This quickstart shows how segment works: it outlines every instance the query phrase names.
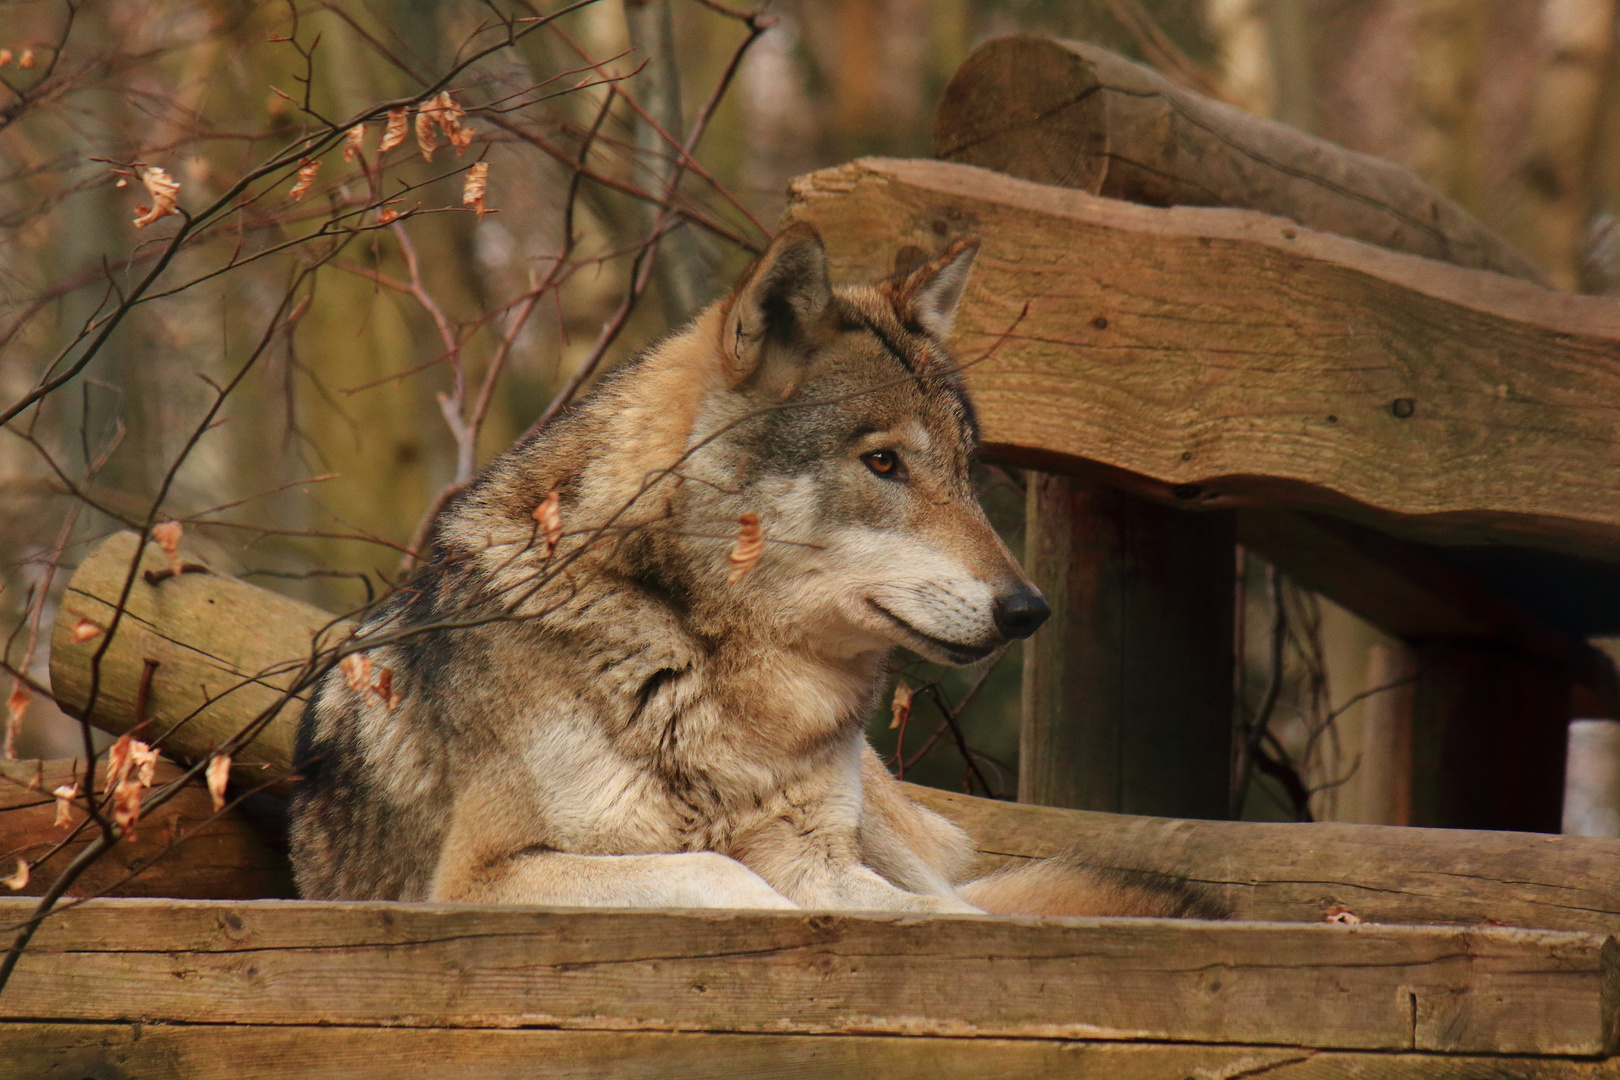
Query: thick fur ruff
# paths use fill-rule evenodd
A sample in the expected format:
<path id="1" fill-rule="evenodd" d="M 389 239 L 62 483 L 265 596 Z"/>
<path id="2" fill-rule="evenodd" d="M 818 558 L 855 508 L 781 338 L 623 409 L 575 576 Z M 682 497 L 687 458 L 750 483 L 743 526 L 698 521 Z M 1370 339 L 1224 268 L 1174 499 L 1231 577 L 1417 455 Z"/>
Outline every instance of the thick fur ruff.
<path id="1" fill-rule="evenodd" d="M 301 722 L 296 758 L 305 777 L 292 802 L 293 860 L 304 896 L 627 906 L 799 907 L 925 911 L 1050 910 L 1042 884 L 1117 910 L 1127 883 L 1099 876 L 1086 894 L 1069 863 L 958 887 L 976 853 L 960 828 L 908 799 L 865 742 L 864 726 L 897 645 L 939 662 L 970 663 L 1035 629 L 1046 607 L 983 516 L 968 478 L 977 433 L 970 401 L 943 345 L 978 243 L 961 239 L 919 269 L 874 287 L 831 288 L 819 237 L 805 225 L 785 229 L 736 289 L 680 332 L 619 369 L 554 424 L 501 456 L 436 522 L 433 559 L 358 631 L 371 671 L 390 673 L 386 689 L 354 685 L 336 669 L 321 683 Z M 758 517 L 766 542 L 757 564 L 729 559 L 746 516 Z M 1139 888 L 1153 914 L 1194 910 L 1156 886 Z"/>

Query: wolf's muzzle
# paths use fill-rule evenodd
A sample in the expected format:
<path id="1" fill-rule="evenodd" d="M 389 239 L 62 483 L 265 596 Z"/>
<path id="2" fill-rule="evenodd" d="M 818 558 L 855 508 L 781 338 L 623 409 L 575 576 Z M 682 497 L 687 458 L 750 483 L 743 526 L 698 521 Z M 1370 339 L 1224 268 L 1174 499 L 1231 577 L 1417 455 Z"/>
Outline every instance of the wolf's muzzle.
<path id="1" fill-rule="evenodd" d="M 1009 640 L 1027 638 L 1046 621 L 1050 614 L 1050 608 L 1042 595 L 1036 589 L 1024 587 L 998 595 L 994 601 L 993 614 L 995 625 L 1001 636 Z"/>

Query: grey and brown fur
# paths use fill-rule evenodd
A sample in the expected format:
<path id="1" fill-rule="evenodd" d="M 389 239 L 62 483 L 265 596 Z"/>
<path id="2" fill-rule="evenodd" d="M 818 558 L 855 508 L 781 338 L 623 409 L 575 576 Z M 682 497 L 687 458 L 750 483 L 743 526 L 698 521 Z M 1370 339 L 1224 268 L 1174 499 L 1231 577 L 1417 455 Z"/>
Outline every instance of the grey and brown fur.
<path id="1" fill-rule="evenodd" d="M 503 454 L 437 522 L 434 560 L 362 628 L 373 671 L 389 670 L 397 708 L 332 671 L 304 714 L 296 754 L 306 777 L 292 803 L 292 842 L 299 887 L 309 897 L 595 905 L 1193 914 L 1182 896 L 1067 861 L 963 885 L 975 849 L 960 828 L 907 798 L 867 744 L 863 731 L 896 645 L 942 663 L 971 663 L 1038 626 L 1046 607 L 986 520 L 968 480 L 977 431 L 971 403 L 943 345 L 978 246 L 966 237 L 917 270 L 879 285 L 832 289 L 819 236 L 806 225 L 785 229 L 738 286 L 684 329 L 618 370 L 547 429 Z M 728 559 L 744 512 L 758 514 L 768 542 L 758 565 L 733 584 Z M 565 535 L 551 553 L 532 513 L 556 489 Z"/>

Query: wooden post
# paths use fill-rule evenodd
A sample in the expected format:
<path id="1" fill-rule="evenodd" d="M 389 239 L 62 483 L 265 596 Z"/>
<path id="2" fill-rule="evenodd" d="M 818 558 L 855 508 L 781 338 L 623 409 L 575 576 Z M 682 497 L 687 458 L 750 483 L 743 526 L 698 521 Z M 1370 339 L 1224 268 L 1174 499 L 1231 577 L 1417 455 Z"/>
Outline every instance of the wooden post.
<path id="1" fill-rule="evenodd" d="M 1026 557 L 1030 575 L 1052 605 L 1052 620 L 1025 647 L 1019 800 L 1055 806 L 1176 817 L 1213 818 L 1226 816 L 1233 699 L 1234 518 L 1229 512 L 1189 513 L 1167 508 L 1116 489 L 1069 477 L 1031 472 Z"/>

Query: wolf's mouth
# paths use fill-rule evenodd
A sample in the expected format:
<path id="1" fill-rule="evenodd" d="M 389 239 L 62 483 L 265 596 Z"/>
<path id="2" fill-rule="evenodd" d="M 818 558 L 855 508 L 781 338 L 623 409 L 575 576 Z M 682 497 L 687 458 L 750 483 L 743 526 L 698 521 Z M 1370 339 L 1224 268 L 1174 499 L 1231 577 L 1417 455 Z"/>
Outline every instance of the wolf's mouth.
<path id="1" fill-rule="evenodd" d="M 874 609 L 915 638 L 929 643 L 937 649 L 951 657 L 952 662 L 962 665 L 973 663 L 990 655 L 994 650 L 995 646 L 971 646 L 945 640 L 925 633 L 879 604 L 874 600 L 867 598 L 867 603 Z"/>

